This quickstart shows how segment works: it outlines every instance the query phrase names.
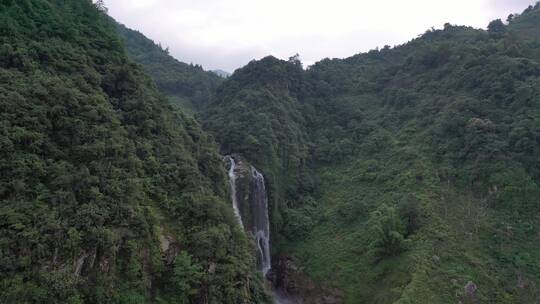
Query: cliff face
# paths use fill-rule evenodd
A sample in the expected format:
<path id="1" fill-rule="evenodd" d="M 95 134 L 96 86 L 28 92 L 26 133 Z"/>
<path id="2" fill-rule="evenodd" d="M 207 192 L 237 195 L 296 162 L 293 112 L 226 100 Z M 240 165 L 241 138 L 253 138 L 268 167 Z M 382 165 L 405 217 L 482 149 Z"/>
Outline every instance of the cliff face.
<path id="1" fill-rule="evenodd" d="M 231 184 L 232 199 L 234 208 L 238 210 L 240 216 L 238 220 L 246 232 L 255 242 L 258 268 L 269 282 L 269 290 L 277 303 L 284 304 L 304 303 L 309 304 L 334 304 L 343 303 L 343 293 L 336 289 L 327 288 L 324 284 L 315 283 L 304 274 L 295 259 L 291 256 L 284 254 L 277 255 L 270 261 L 269 227 L 268 216 L 267 194 L 265 188 L 263 175 L 259 172 L 246 160 L 238 154 L 224 157 L 229 173 L 229 177 L 235 180 Z"/>
<path id="2" fill-rule="evenodd" d="M 225 158 L 229 160 L 229 178 L 235 179 L 230 186 L 235 188 L 231 190 L 233 203 L 233 207 L 239 214 L 239 223 L 243 226 L 245 231 L 254 239 L 257 250 L 256 254 L 258 268 L 265 276 L 271 267 L 270 244 L 270 229 L 268 199 L 264 176 L 239 155 L 232 155 Z"/>
<path id="3" fill-rule="evenodd" d="M 253 214 L 250 202 L 251 196 L 252 168 L 250 163 L 239 155 L 235 154 L 230 156 L 234 159 L 235 163 L 235 167 L 233 171 L 236 179 L 236 198 L 243 226 L 249 231 L 253 225 Z M 230 170 L 231 163 L 228 161 L 226 161 L 227 170 Z"/>

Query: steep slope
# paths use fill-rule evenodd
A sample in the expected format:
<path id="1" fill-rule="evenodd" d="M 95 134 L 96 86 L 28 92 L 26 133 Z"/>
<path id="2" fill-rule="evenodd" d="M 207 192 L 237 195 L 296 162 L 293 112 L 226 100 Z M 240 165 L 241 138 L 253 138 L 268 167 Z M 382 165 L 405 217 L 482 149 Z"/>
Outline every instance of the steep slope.
<path id="1" fill-rule="evenodd" d="M 540 36 L 540 12 L 537 7 L 530 6 L 521 14 L 513 14 L 508 18 L 509 26 L 508 25 L 509 30 L 517 34 L 522 38 L 528 40 L 538 40 Z"/>
<path id="2" fill-rule="evenodd" d="M 130 29 L 121 24 L 116 24 L 118 32 L 125 44 L 126 49 L 130 58 L 135 62 L 141 64 L 144 69 L 152 78 L 155 82 L 159 90 L 169 98 L 173 103 L 182 109 L 191 113 L 203 109 L 208 103 L 213 92 L 222 80 L 219 74 L 203 70 L 201 66 L 183 63 L 169 55 L 168 50 L 164 49 L 140 33 Z"/>
<path id="3" fill-rule="evenodd" d="M 293 69 L 298 63 L 267 58 L 239 70 L 220 87 L 203 125 L 213 132 L 225 151 L 241 153 L 264 173 L 282 172 L 281 176 L 268 180 L 274 200 L 274 235 L 280 235 L 274 252 L 276 267 L 287 276 L 301 268 L 302 272 L 283 279 L 283 273 L 276 274 L 277 282 L 288 291 L 307 296 L 317 284 L 347 303 L 533 303 L 540 297 L 540 249 L 537 245 L 540 238 L 540 64 L 534 32 L 538 30 L 535 16 L 540 10 L 540 5 L 529 9 L 506 26 L 500 22 L 491 23 L 488 31 L 446 24 L 444 30 L 433 30 L 402 46 L 361 54 L 342 60 L 323 60 L 304 72 Z M 291 169 L 283 166 L 290 159 L 301 160 Z M 302 273 L 315 281 L 302 286 Z M 267 151 L 302 151 L 298 153 L 273 153 Z"/>
<path id="4" fill-rule="evenodd" d="M 129 60 L 109 18 L 89 0 L 58 1 L 25 0 L 0 2 L 0 303 L 264 303 L 259 276 L 254 273 L 255 265 L 252 246 L 238 227 L 229 204 L 224 168 L 213 143 L 194 120 L 173 109 L 140 68 Z"/>
<path id="5" fill-rule="evenodd" d="M 281 61 L 273 57 L 267 57 L 257 62 L 253 61 L 245 67 L 238 70 L 217 90 L 213 102 L 202 115 L 207 129 L 212 130 L 221 146 L 222 154 L 238 153 L 247 157 L 258 168 L 265 168 L 265 176 L 271 188 L 270 199 L 273 210 L 272 221 L 275 226 L 280 226 L 282 222 L 278 210 L 282 208 L 278 204 L 286 204 L 287 195 L 294 196 L 301 192 L 305 173 L 305 163 L 308 151 L 302 105 L 299 101 L 303 76 L 303 71 L 299 63 Z"/>

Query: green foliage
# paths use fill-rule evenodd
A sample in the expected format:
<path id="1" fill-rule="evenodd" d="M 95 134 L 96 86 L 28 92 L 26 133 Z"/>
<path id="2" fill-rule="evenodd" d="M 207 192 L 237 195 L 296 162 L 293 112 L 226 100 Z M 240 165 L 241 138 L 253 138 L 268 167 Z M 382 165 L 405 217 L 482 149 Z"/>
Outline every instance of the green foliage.
<path id="1" fill-rule="evenodd" d="M 343 291 L 345 303 L 453 303 L 466 301 L 462 290 L 469 280 L 480 286 L 474 301 L 481 303 L 525 303 L 538 296 L 538 263 L 532 262 L 540 253 L 535 243 L 538 239 L 539 186 L 540 124 L 540 6 L 536 5 L 513 17 L 507 26 L 498 20 L 491 23 L 487 31 L 448 24 L 441 30 L 432 30 L 406 44 L 392 48 L 388 47 L 343 59 L 322 60 L 304 71 L 299 68 L 296 56 L 287 61 L 268 58 L 252 62 L 238 71 L 221 85 L 203 118 L 204 126 L 214 134 L 224 153 L 241 153 L 267 176 L 272 199 L 273 249 L 295 255 L 307 275 L 318 282 Z M 374 250 L 379 260 L 373 261 Z M 516 272 L 520 283 L 516 286 Z"/>
<path id="2" fill-rule="evenodd" d="M 141 65 L 144 69 L 155 82 L 159 90 L 170 98 L 174 105 L 186 111 L 191 112 L 203 110 L 208 104 L 213 93 L 222 80 L 222 78 L 212 72 L 204 71 L 202 67 L 198 65 L 188 64 L 178 61 L 170 55 L 168 49 L 163 49 L 161 45 L 155 43 L 140 33 L 115 22 L 118 33 L 122 38 L 129 56 L 133 61 Z"/>
<path id="3" fill-rule="evenodd" d="M 471 280 L 480 286 L 473 300 L 479 303 L 531 303 L 539 298 L 540 251 L 538 247 L 540 155 L 540 5 L 532 6 L 505 25 L 499 20 L 491 23 L 486 31 L 446 24 L 443 30 L 431 30 L 407 44 L 393 48 L 387 47 L 344 59 L 326 59 L 303 71 L 298 55 L 285 62 L 271 57 L 252 62 L 224 81 L 199 67 L 181 64 L 155 43 L 107 18 L 101 2 L 24 0 L 0 2 L 0 217 L 0 302 L 13 303 L 188 303 L 267 303 L 260 276 L 254 273 L 253 247 L 238 227 L 227 198 L 225 173 L 214 143 L 194 119 L 174 110 L 158 89 L 178 102 L 201 111 L 203 125 L 217 138 L 223 153 L 240 153 L 265 174 L 270 195 L 274 251 L 286 251 L 298 257 L 307 276 L 342 291 L 345 303 L 452 303 L 467 301 L 462 288 Z M 171 262 L 165 256 L 179 246 L 183 251 Z M 155 84 L 143 73 L 143 69 L 154 77 Z"/>
<path id="4" fill-rule="evenodd" d="M 420 228 L 421 222 L 420 215 L 419 204 L 418 200 L 414 197 L 409 195 L 399 201 L 398 206 L 398 210 L 400 217 L 403 221 L 405 225 L 406 236 L 410 235 Z"/>
<path id="5" fill-rule="evenodd" d="M 197 272 L 188 281 L 190 300 L 196 301 L 221 299 L 221 303 L 249 303 L 261 299 L 261 282 L 256 280 L 255 264 L 250 243 L 240 231 L 228 202 L 226 176 L 214 142 L 193 119 L 173 109 L 138 65 L 131 63 L 116 32 L 115 24 L 106 16 L 100 2 L 95 5 L 89 0 L 59 1 L 0 1 L 0 303 L 150 303 L 168 292 L 166 282 L 183 277 L 179 269 Z M 163 247 L 162 240 L 169 238 L 186 251 L 178 257 L 177 270 L 165 259 L 168 249 Z M 186 253 L 191 257 L 190 264 L 186 262 Z"/>
<path id="6" fill-rule="evenodd" d="M 310 197 L 304 197 L 302 201 L 298 202 L 296 206 L 289 205 L 287 209 L 284 212 L 284 221 L 286 226 L 283 228 L 282 232 L 287 238 L 292 240 L 308 236 L 317 221 L 317 217 L 316 213 L 317 209 L 317 203 Z"/>
<path id="7" fill-rule="evenodd" d="M 199 265 L 193 264 L 191 258 L 186 251 L 182 251 L 176 258 L 172 273 L 168 287 L 169 288 L 173 303 L 190 303 L 190 301 L 198 292 L 197 288 L 203 276 L 202 269 Z"/>
<path id="8" fill-rule="evenodd" d="M 284 202 L 301 196 L 307 192 L 304 188 L 303 176 L 307 174 L 305 165 L 308 150 L 304 119 L 301 112 L 303 107 L 298 101 L 303 75 L 302 66 L 292 62 L 284 62 L 272 57 L 267 57 L 258 62 L 253 61 L 245 67 L 238 70 L 218 88 L 215 98 L 206 111 L 202 114 L 205 128 L 212 131 L 221 146 L 222 154 L 238 153 L 244 156 L 258 168 L 263 168 L 266 180 L 269 184 L 272 223 L 274 227 L 281 227 L 283 214 L 279 210 L 285 210 Z M 275 242 L 279 242 L 278 236 Z"/>
<path id="9" fill-rule="evenodd" d="M 404 248 L 404 235 L 406 231 L 405 226 L 399 216 L 398 212 L 395 208 L 384 205 L 381 205 L 371 217 L 371 223 L 373 239 L 370 245 L 375 251 L 378 254 L 384 256 L 394 256 L 399 254 Z"/>
<path id="10" fill-rule="evenodd" d="M 506 32 L 506 28 L 504 24 L 501 19 L 496 19 L 489 23 L 488 28 L 488 32 L 490 32 L 492 34 L 502 34 Z"/>

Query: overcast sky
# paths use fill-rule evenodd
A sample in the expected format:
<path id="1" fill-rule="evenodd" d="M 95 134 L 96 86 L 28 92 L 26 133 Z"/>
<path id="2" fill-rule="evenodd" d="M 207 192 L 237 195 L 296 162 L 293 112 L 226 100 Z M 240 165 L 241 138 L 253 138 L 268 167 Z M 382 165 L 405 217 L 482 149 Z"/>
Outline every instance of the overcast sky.
<path id="1" fill-rule="evenodd" d="M 446 21 L 455 24 L 485 28 L 490 21 L 497 18 L 505 19 L 511 13 L 521 12 L 536 0 L 305 0 L 105 0 L 110 15 L 130 28 L 138 30 L 153 40 L 170 49 L 170 53 L 179 60 L 189 63 L 200 64 L 206 69 L 221 69 L 231 72 L 252 60 L 271 55 L 285 59 L 299 52 L 303 62 L 308 65 L 324 58 L 345 57 L 386 45 L 392 46 L 404 43 L 424 32 L 430 27 L 441 28 Z"/>

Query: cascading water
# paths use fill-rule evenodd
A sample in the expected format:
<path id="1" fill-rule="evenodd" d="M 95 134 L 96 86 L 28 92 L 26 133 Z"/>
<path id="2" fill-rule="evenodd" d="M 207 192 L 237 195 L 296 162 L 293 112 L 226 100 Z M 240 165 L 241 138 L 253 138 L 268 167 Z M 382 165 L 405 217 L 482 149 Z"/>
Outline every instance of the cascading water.
<path id="1" fill-rule="evenodd" d="M 244 228 L 242 218 L 239 210 L 236 189 L 236 175 L 235 173 L 236 163 L 233 157 L 229 157 L 230 163 L 230 168 L 228 173 L 229 177 L 229 181 L 231 190 L 231 197 L 233 205 L 233 208 L 235 215 L 237 218 L 241 227 Z"/>
<path id="2" fill-rule="evenodd" d="M 258 268 L 265 276 L 271 268 L 270 243 L 270 229 L 268 207 L 268 199 L 265 186 L 265 180 L 263 175 L 256 169 L 252 166 L 244 166 L 242 161 L 239 160 L 238 166 L 234 156 L 227 156 L 230 166 L 228 174 L 231 191 L 231 198 L 234 212 L 240 224 L 246 231 L 251 233 L 254 237 L 257 245 L 257 262 Z M 237 181 L 240 183 L 238 186 Z"/>
<path id="3" fill-rule="evenodd" d="M 268 208 L 268 199 L 265 187 L 265 183 L 264 176 L 253 167 L 251 167 L 252 175 L 251 206 L 253 221 L 252 220 L 253 225 L 252 230 L 255 236 L 259 253 L 258 262 L 259 270 L 261 270 L 265 276 L 271 268 L 270 243 L 270 230 Z"/>
<path id="4" fill-rule="evenodd" d="M 268 203 L 268 198 L 266 190 L 264 176 L 257 169 L 252 166 L 248 167 L 244 165 L 240 158 L 237 158 L 238 164 L 232 156 L 228 156 L 230 165 L 229 172 L 229 179 L 234 212 L 244 230 L 254 236 L 257 247 L 257 269 L 266 277 L 271 268 L 270 241 L 270 229 Z M 272 296 L 276 304 L 291 304 L 297 302 L 287 299 L 284 294 L 279 294 L 269 286 L 268 291 Z"/>

